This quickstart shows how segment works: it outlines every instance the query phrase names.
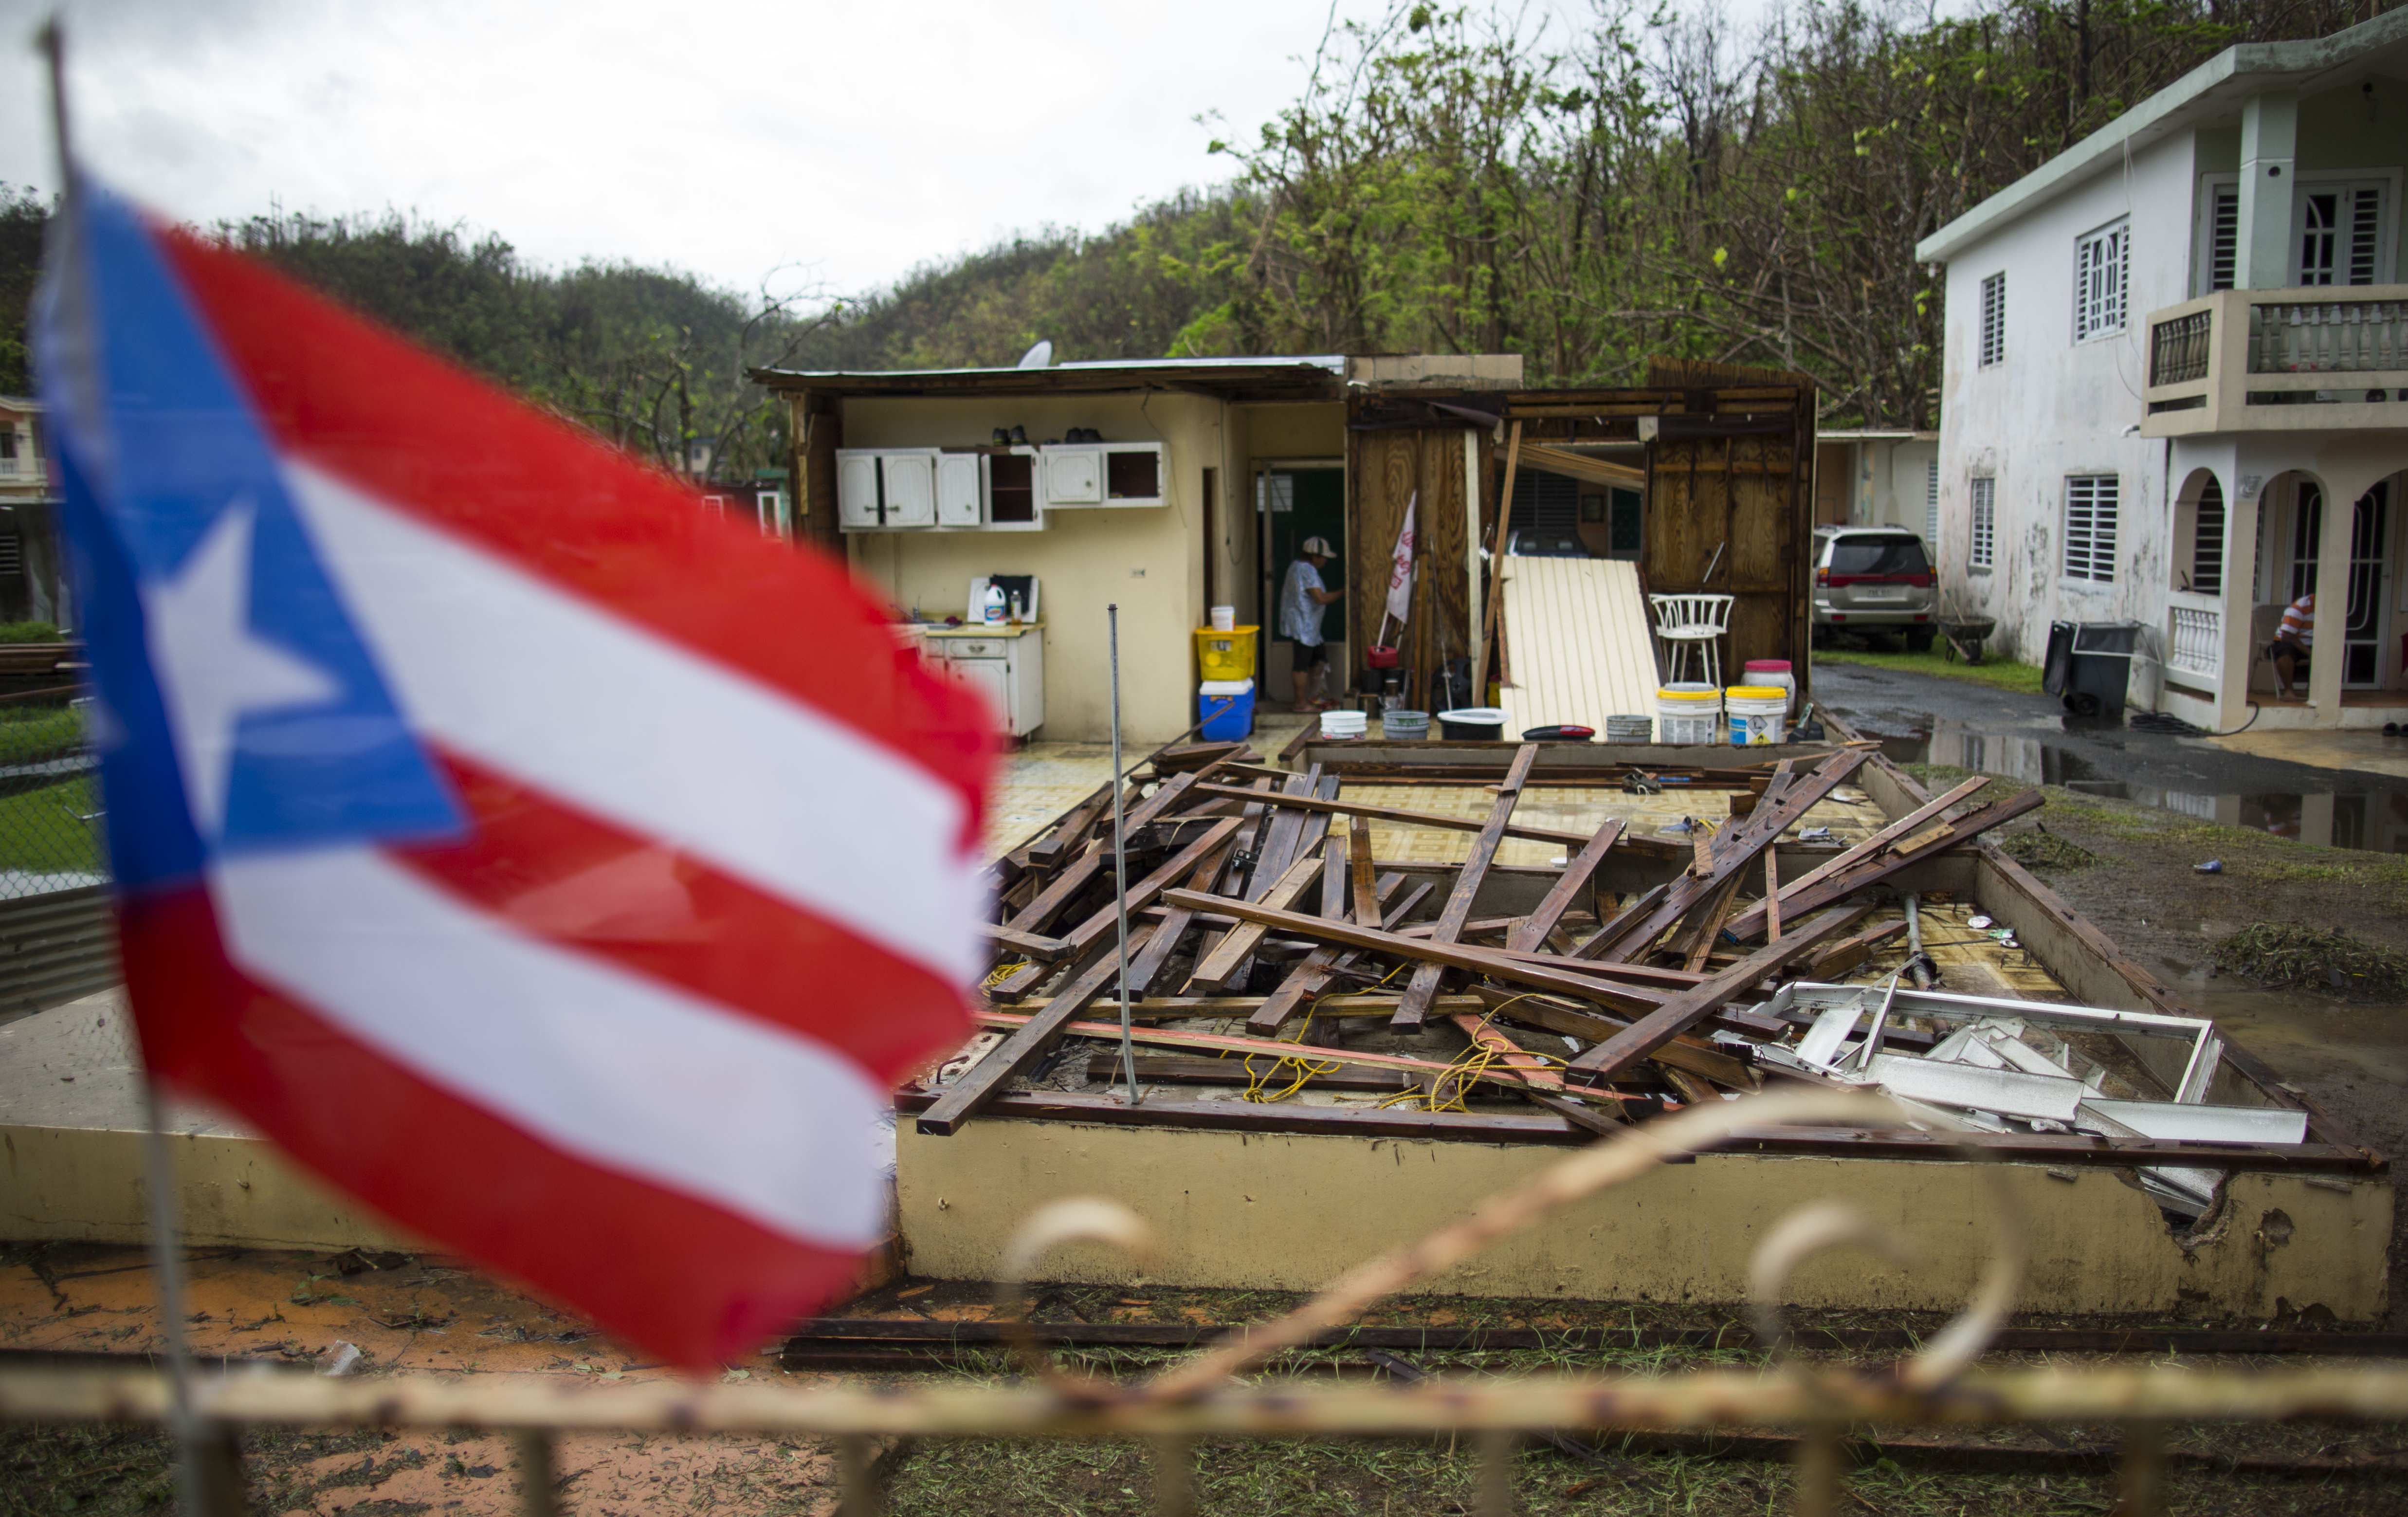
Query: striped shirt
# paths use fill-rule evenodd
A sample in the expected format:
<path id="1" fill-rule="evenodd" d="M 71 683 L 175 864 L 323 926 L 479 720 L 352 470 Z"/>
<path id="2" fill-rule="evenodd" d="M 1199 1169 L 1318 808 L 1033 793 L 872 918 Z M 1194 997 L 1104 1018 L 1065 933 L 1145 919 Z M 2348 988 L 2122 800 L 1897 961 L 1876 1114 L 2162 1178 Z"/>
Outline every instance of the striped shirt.
<path id="1" fill-rule="evenodd" d="M 2292 637 L 2303 647 L 2313 647 L 2315 623 L 2315 594 L 2311 592 L 2292 603 L 2284 612 L 2278 636 Z"/>

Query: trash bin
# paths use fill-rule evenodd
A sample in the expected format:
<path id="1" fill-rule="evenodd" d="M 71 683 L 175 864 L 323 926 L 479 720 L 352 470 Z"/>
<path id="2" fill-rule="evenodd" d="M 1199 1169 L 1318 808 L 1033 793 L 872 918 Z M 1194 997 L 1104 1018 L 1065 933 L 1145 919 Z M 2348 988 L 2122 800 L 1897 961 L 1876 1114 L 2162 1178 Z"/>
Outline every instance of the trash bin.
<path id="1" fill-rule="evenodd" d="M 2085 716 L 2119 712 L 2125 708 L 2130 664 L 2142 630 L 2139 622 L 2081 623 L 2053 622 L 2044 668 L 2043 690 L 2058 696 L 2067 709 Z"/>

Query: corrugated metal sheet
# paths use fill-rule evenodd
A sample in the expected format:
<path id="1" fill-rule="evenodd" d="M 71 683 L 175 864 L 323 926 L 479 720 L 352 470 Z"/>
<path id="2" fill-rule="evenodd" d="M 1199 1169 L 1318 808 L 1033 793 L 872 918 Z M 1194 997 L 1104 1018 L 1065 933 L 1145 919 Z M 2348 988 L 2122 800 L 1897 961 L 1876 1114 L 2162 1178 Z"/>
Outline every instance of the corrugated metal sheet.
<path id="1" fill-rule="evenodd" d="M 116 926 L 108 886 L 94 886 L 0 902 L 0 1013 L 36 1009 L 105 990 L 122 981 Z"/>
<path id="2" fill-rule="evenodd" d="M 1658 681 L 1648 613 L 1634 562 L 1564 558 L 1509 558 L 1505 566 L 1504 609 L 1512 682 L 1502 693 L 1509 737 L 1529 727 L 1572 723 L 1602 730 L 1609 714 L 1653 714 Z"/>

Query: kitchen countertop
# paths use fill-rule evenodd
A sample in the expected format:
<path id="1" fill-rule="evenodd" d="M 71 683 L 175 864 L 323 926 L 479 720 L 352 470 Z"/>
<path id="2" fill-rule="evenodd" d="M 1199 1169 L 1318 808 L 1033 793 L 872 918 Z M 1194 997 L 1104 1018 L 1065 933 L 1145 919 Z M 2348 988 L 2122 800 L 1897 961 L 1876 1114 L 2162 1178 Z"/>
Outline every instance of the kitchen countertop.
<path id="1" fill-rule="evenodd" d="M 1002 624 L 965 623 L 957 627 L 939 624 L 924 626 L 924 635 L 930 637 L 1015 637 L 1043 630 L 1042 622 Z"/>

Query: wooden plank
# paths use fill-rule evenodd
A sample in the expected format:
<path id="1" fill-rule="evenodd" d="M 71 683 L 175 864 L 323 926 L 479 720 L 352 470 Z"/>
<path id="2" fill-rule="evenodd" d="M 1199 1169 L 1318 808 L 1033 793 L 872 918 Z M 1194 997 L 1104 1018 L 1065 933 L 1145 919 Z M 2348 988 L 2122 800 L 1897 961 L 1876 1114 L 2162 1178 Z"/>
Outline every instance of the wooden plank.
<path id="1" fill-rule="evenodd" d="M 1208 784 L 1199 786 L 1198 793 L 1228 798 L 1242 797 L 1260 800 L 1283 811 L 1290 809 L 1318 810 L 1400 825 L 1477 833 L 1485 827 L 1484 820 L 1401 809 L 1365 803 L 1295 794 L 1261 795 L 1254 792 Z M 1507 825 L 1502 836 L 1524 840 L 1552 842 L 1577 849 L 1590 841 L 1588 833 Z"/>
<path id="2" fill-rule="evenodd" d="M 1475 987 L 1472 993 L 1490 1009 L 1490 1015 L 1598 1043 L 1628 1027 L 1627 1020 L 1581 1008 L 1550 996 L 1511 993 L 1493 987 Z M 1651 1062 L 1689 1071 L 1741 1091 L 1756 1087 L 1748 1066 L 1709 1041 L 1684 1033 L 1649 1056 Z"/>
<path id="3" fill-rule="evenodd" d="M 1790 904 L 1808 889 L 1824 880 L 1866 859 L 1935 817 L 1949 807 L 1960 803 L 1990 782 L 1988 776 L 1976 776 L 1886 825 L 1784 887 L 1781 891 L 1784 911 L 1794 914 L 1798 908 Z M 1768 912 L 1761 903 L 1743 911 L 1728 925 L 1743 941 L 1764 931 Z"/>
<path id="4" fill-rule="evenodd" d="M 1247 883 L 1246 899 L 1261 900 L 1293 863 L 1303 819 L 1301 811 L 1283 809 L 1268 813 L 1270 817 Z M 1319 779 L 1318 766 L 1311 773 L 1292 775 L 1282 787 L 1282 794 L 1309 799 Z"/>
<path id="5" fill-rule="evenodd" d="M 1350 825 L 1349 843 L 1354 920 L 1367 923 L 1379 920 L 1379 898 L 1371 850 L 1371 828 L 1353 822 Z M 1325 916 L 1337 917 L 1341 913 L 1325 911 Z"/>
<path id="6" fill-rule="evenodd" d="M 1843 940 L 1813 961 L 1806 970 L 1806 978 L 1816 980 L 1831 980 L 1853 971 L 1864 963 L 1880 945 L 1905 933 L 1907 924 L 1901 920 Z"/>
<path id="7" fill-rule="evenodd" d="M 1763 851 L 1764 900 L 1767 939 L 1777 942 L 1782 934 L 1782 920 L 1780 897 L 1781 889 L 1777 846 Z"/>
<path id="8" fill-rule="evenodd" d="M 1228 840 L 1240 825 L 1240 818 L 1222 819 L 1142 880 L 1128 886 L 1128 909 L 1133 913 L 1151 904 L 1166 888 L 1187 876 L 1206 855 Z M 1074 953 L 1110 935 L 1117 933 L 1117 906 L 1110 902 L 1065 937 Z"/>
<path id="9" fill-rule="evenodd" d="M 1461 1073 L 1451 1063 L 1384 1052 L 1176 1029 L 1131 1028 L 1131 1039 L 1155 1046 L 1205 1049 L 1242 1054 L 1307 1059 L 1410 1071 L 1420 1076 L 1454 1076 Z M 1470 1076 L 1519 1090 L 1554 1092 L 1595 1098 L 1588 1089 L 1567 1087 L 1563 1077 L 1525 1055 L 1525 1065 Z M 1058 1028 L 1055 1035 L 1118 1039 L 1121 1030 L 1116 1023 L 1069 1021 Z M 1018 1032 L 1043 1016 L 987 1010 L 973 1014 L 982 1025 Z M 1242 1066 L 1227 1066 L 1236 1082 L 1243 1082 Z"/>
<path id="10" fill-rule="evenodd" d="M 1259 923 L 1246 922 L 1225 935 L 1197 965 L 1190 980 L 1197 985 L 1221 987 L 1242 968 L 1268 930 Z M 1289 909 L 1304 893 L 1319 883 L 1325 860 L 1317 853 L 1298 859 L 1259 898 L 1263 905 L 1279 909 Z"/>
<path id="11" fill-rule="evenodd" d="M 1132 1001 L 1132 1017 L 1156 1020 L 1225 1019 L 1251 1015 L 1267 1005 L 1271 997 L 1257 995 L 1158 995 Z M 1317 1015 L 1383 1018 L 1392 1015 L 1400 992 L 1336 993 L 1321 996 L 1315 1003 Z M 1485 1004 L 1474 994 L 1441 995 L 1435 1009 L 1442 1014 L 1481 1010 Z M 1018 1003 L 1011 1009 L 1033 1012 L 1050 1004 L 1047 998 L 1036 997 Z M 1786 1032 L 1787 1023 L 1774 1023 L 1772 1031 Z M 1117 1002 L 1111 1008 L 1117 1016 Z"/>
<path id="12" fill-rule="evenodd" d="M 1684 967 L 1691 973 L 1703 970 L 1710 953 L 1714 950 L 1744 875 L 1735 870 L 1726 878 L 1719 888 L 1698 911 L 1689 945 L 1684 956 Z"/>
<path id="13" fill-rule="evenodd" d="M 1659 995 L 1526 961 L 1520 957 L 1465 945 L 1403 937 L 1396 934 L 1348 923 L 1330 923 L 1304 914 L 1271 910 L 1256 904 L 1174 890 L 1166 898 L 1205 911 L 1219 911 L 1245 920 L 1261 922 L 1296 937 L 1342 944 L 1391 956 L 1461 968 L 1593 1003 L 1652 1011 L 1664 1003 Z"/>
<path id="14" fill-rule="evenodd" d="M 1799 889 L 1793 887 L 1784 903 L 1785 911 L 1800 913 L 1815 909 L 1878 882 L 1928 857 L 2039 808 L 2044 799 L 2036 789 L 1985 806 L 1958 819 L 1951 835 L 1934 838 L 1918 848 L 1865 859 L 1850 869 Z M 2176 1014 L 2197 1015 L 2187 1010 Z"/>
<path id="15" fill-rule="evenodd" d="M 1338 919 L 1346 915 L 1349 896 L 1349 838 L 1332 834 L 1324 840 L 1320 913 L 1324 918 Z"/>
<path id="16" fill-rule="evenodd" d="M 1025 910 L 1006 924 L 1016 931 L 1040 934 L 1063 909 L 1109 866 L 1111 856 L 1110 839 L 1098 839 L 1057 876 Z M 1197 779 L 1193 775 L 1179 775 L 1160 785 L 1155 794 L 1124 814 L 1126 830 L 1132 833 L 1167 810 Z"/>
<path id="17" fill-rule="evenodd" d="M 1702 1020 L 1726 1002 L 1748 991 L 1870 910 L 1870 907 L 1833 909 L 1805 922 L 1778 943 L 1768 945 L 1733 966 L 1666 1002 L 1620 1033 L 1573 1060 L 1570 1068 L 1581 1078 L 1602 1082 L 1641 1059 L 1645 1058 Z"/>
<path id="18" fill-rule="evenodd" d="M 1271 1037 L 1310 1000 L 1316 1008 L 1334 997 L 1314 998 L 1331 982 L 1333 969 L 1350 964 L 1355 955 L 1333 945 L 1322 944 L 1296 966 L 1265 1002 L 1250 1014 L 1246 1031 L 1255 1036 Z M 1380 916 L 1385 903 L 1405 884 L 1406 876 L 1392 873 L 1375 880 L 1367 913 L 1356 916 L 1357 921 L 1377 922 L 1388 929 L 1434 888 L 1426 882 L 1395 908 L 1384 920 Z"/>
<path id="19" fill-rule="evenodd" d="M 1469 853 L 1459 869 L 1432 936 L 1432 942 L 1452 942 L 1457 937 L 1497 851 L 1541 749 L 1534 743 L 1521 746 L 1482 830 L 1475 837 Z M 1444 966 L 1425 962 L 1414 970 L 1393 1024 L 1399 1027 L 1418 1025 L 1424 1018 L 1443 977 Z"/>
<path id="20" fill-rule="evenodd" d="M 1502 585 L 1506 541 L 1512 496 L 1522 450 L 1523 423 L 1518 418 L 1511 424 L 1506 465 L 1490 548 L 1491 559 L 1483 638 L 1471 674 L 1475 682 L 1485 681 L 1490 650 L 1495 650 L 1499 683 L 1512 682 L 1502 644 Z"/>
<path id="21" fill-rule="evenodd" d="M 1062 1033 L 1119 975 L 1118 949 L 1116 944 L 1100 952 L 1044 1009 L 1030 1016 L 1007 1039 L 952 1083 L 918 1119 L 917 1131 L 927 1136 L 952 1136 L 987 1104 L 1002 1094 L 1009 1081 L 1029 1069 Z M 1140 947 L 1154 929 L 1150 925 L 1131 928 L 1132 948 Z"/>
<path id="22" fill-rule="evenodd" d="M 1143 950 L 1132 956 L 1129 991 L 1133 998 L 1147 995 L 1194 922 L 1195 912 L 1170 907 Z M 1189 888 L 1210 893 L 1236 847 L 1234 838 L 1216 848 L 1197 866 L 1188 881 Z"/>
<path id="23" fill-rule="evenodd" d="M 2103 1138 L 2088 1135 L 1928 1133 L 1904 1128 L 1769 1127 L 1738 1130 L 1715 1152 L 1960 1163 L 1967 1148 L 1990 1160 L 2073 1168 L 2169 1166 L 2365 1176 L 2387 1174 L 2387 1162 L 2368 1151 L 2333 1145 L 2269 1146 L 2230 1143 Z M 1553 1113 L 1442 1112 L 1217 1101 L 1199 1102 L 1149 1101 L 1132 1108 L 1117 1096 L 1098 1093 L 1041 1091 L 1007 1094 L 987 1104 L 986 1114 L 997 1118 L 1071 1121 L 1082 1123 L 1501 1143 L 1590 1144 L 1596 1135 Z M 939 1097 L 909 1089 L 896 1095 L 896 1109 L 905 1114 L 926 1111 Z"/>
<path id="24" fill-rule="evenodd" d="M 1028 958 L 1051 961 L 1066 956 L 1070 951 L 1070 945 L 1066 939 L 1019 932 L 1008 927 L 992 924 L 982 924 L 982 933 L 998 946 L 1011 949 Z"/>

